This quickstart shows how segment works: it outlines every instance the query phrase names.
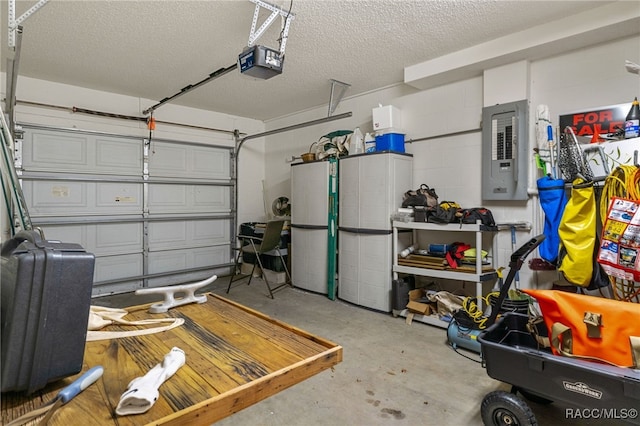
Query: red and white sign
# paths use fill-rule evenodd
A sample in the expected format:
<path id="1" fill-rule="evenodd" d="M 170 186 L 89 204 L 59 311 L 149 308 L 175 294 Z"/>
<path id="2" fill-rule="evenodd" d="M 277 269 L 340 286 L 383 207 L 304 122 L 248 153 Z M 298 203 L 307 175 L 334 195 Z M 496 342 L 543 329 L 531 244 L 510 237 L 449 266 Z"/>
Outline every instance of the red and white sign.
<path id="1" fill-rule="evenodd" d="M 566 114 L 559 116 L 559 126 L 561 134 L 567 126 L 571 126 L 576 136 L 591 136 L 595 133 L 599 135 L 614 134 L 620 131 L 624 132 L 624 125 L 626 116 L 632 104 L 629 103 L 604 107 L 600 109 Z"/>

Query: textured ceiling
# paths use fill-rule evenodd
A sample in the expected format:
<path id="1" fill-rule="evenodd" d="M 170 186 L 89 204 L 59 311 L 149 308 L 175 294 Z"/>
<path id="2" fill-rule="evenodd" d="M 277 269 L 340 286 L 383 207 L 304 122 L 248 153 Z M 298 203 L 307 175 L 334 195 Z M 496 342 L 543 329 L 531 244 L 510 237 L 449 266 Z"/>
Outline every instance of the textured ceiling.
<path id="1" fill-rule="evenodd" d="M 403 68 L 516 32 L 611 2 L 582 1 L 406 0 L 293 0 L 292 12 L 296 15 L 290 28 L 283 74 L 268 80 L 259 80 L 234 72 L 222 76 L 176 99 L 173 103 L 240 116 L 266 120 L 309 108 L 328 105 L 332 78 L 352 85 L 344 96 L 348 96 L 403 82 Z M 132 1 L 52 0 L 25 21 L 19 65 L 19 75 L 159 101 L 203 79 L 216 70 L 234 65 L 238 55 L 247 44 L 255 5 L 247 0 L 219 1 L 162 0 Z M 279 18 L 256 43 L 276 48 L 280 25 Z M 7 58 L 7 0 L 2 0 L 2 55 Z M 16 16 L 20 16 L 37 1 L 16 0 Z M 273 0 L 269 2 L 288 10 L 291 0 Z M 1 65 L 4 72 L 7 63 L 3 58 Z M 18 83 L 17 100 L 22 100 Z M 267 15 L 262 14 L 259 25 Z"/>

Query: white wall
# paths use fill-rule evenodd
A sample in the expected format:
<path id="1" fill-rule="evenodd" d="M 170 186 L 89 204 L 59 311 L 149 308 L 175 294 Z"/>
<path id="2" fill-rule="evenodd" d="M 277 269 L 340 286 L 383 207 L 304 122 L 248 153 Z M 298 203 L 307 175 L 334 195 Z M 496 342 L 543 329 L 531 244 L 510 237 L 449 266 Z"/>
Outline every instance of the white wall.
<path id="1" fill-rule="evenodd" d="M 16 89 L 16 97 L 18 101 L 15 118 L 17 123 L 24 123 L 104 132 L 142 137 L 148 137 L 149 133 L 145 123 L 141 122 L 102 117 L 72 112 L 71 107 L 83 108 L 96 111 L 140 117 L 143 110 L 155 104 L 157 101 L 104 92 L 24 77 L 19 77 Z M 238 218 L 239 223 L 265 219 L 262 198 L 262 181 L 264 177 L 264 140 L 259 138 L 246 143 L 240 154 Z M 158 108 L 153 114 L 156 120 L 231 131 L 235 129 L 250 135 L 264 132 L 265 125 L 261 121 L 180 106 L 169 103 Z M 175 140 L 227 146 L 234 146 L 233 135 L 226 133 L 157 123 L 153 138 Z M 63 107 L 57 108 L 27 105 L 19 101 L 25 101 Z M 3 99 L 6 86 L 4 72 L 0 80 Z"/>
<path id="2" fill-rule="evenodd" d="M 340 129 L 352 130 L 358 125 L 363 132 L 372 130 L 371 109 L 379 104 L 392 104 L 400 108 L 408 140 L 480 128 L 483 105 L 498 99 L 504 102 L 520 100 L 523 93 L 530 95 L 530 145 L 535 142 L 535 109 L 538 104 L 548 104 L 552 119 L 556 124 L 559 114 L 590 108 L 631 102 L 634 96 L 640 96 L 640 78 L 624 69 L 625 59 L 640 63 L 640 37 L 635 36 L 548 58 L 526 62 L 521 61 L 505 69 L 519 74 L 506 80 L 502 89 L 494 80 L 503 70 L 486 70 L 494 79 L 492 85 L 484 86 L 484 77 L 477 77 L 422 91 L 403 85 L 393 86 L 359 96 L 344 99 L 334 114 L 351 111 L 354 117 L 266 138 L 266 177 L 268 200 L 282 195 L 290 196 L 289 167 L 285 159 L 308 151 L 310 144 L 326 133 Z M 406 151 L 414 155 L 414 186 L 425 183 L 436 189 L 441 200 L 458 201 L 464 208 L 482 205 L 491 209 L 498 223 L 524 221 L 533 224 L 532 232 L 516 232 L 517 245 L 522 244 L 532 236 L 542 232 L 542 217 L 536 196 L 525 202 L 483 202 L 481 198 L 481 132 L 473 132 L 460 136 L 443 137 L 407 144 Z M 321 107 L 267 122 L 267 131 L 326 116 L 328 107 Z M 507 267 L 512 248 L 510 232 L 500 232 L 497 239 L 497 265 Z M 523 287 L 550 286 L 553 276 L 532 273 L 524 266 L 520 281 Z M 537 174 L 532 159 L 529 187 L 535 192 Z"/>
<path id="3" fill-rule="evenodd" d="M 441 200 L 453 200 L 464 206 L 484 205 L 492 210 L 497 222 L 528 221 L 535 227 L 530 234 L 517 232 L 518 243 L 522 243 L 530 236 L 541 232 L 540 210 L 535 197 L 526 202 L 483 202 L 481 198 L 481 133 L 473 130 L 480 127 L 482 106 L 497 99 L 507 102 L 505 92 L 516 98 L 522 93 L 530 93 L 530 140 L 534 137 L 535 109 L 538 104 L 548 104 L 553 120 L 563 113 L 603 106 L 630 102 L 634 96 L 640 95 L 640 78 L 624 69 L 625 59 L 640 63 L 640 36 L 635 36 L 551 57 L 505 67 L 519 74 L 505 82 L 504 92 L 494 84 L 485 85 L 487 77 L 476 77 L 435 88 L 420 91 L 407 85 L 401 84 L 342 100 L 334 114 L 352 111 L 353 117 L 246 142 L 240 153 L 239 204 L 239 222 L 262 220 L 272 201 L 279 196 L 290 196 L 289 164 L 286 159 L 307 152 L 311 144 L 325 134 L 338 129 L 353 129 L 358 125 L 364 132 L 372 129 L 371 110 L 379 104 L 393 104 L 401 109 L 408 140 L 470 130 L 468 134 L 438 138 L 407 144 L 406 151 L 414 155 L 414 186 L 424 183 L 436 188 Z M 107 112 L 137 116 L 156 101 L 124 96 L 20 77 L 17 86 L 17 99 L 63 106 L 69 108 L 73 106 Z M 155 119 L 222 129 L 237 129 L 247 134 L 254 134 L 328 116 L 327 105 L 264 123 L 254 120 L 166 104 L 154 112 Z M 16 121 L 142 136 L 149 135 L 144 124 L 73 113 L 67 110 L 29 106 L 18 104 L 16 108 Z M 158 124 L 154 137 L 227 145 L 234 144 L 230 135 Z M 497 265 L 507 266 L 511 245 L 510 234 L 502 232 L 497 239 Z M 525 270 L 521 276 L 523 286 L 534 286 L 533 280 L 541 277 L 545 286 L 549 284 L 549 277 L 535 276 Z M 529 187 L 535 189 L 536 170 L 531 169 Z M 485 70 L 485 75 L 497 75 L 505 69 Z M 6 87 L 2 73 L 1 90 Z"/>

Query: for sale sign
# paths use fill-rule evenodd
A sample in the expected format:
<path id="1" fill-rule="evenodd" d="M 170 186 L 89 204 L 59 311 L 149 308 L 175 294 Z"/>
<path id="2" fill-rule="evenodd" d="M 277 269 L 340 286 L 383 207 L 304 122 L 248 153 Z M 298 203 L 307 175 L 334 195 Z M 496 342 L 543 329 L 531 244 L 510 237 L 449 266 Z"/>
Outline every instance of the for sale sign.
<path id="1" fill-rule="evenodd" d="M 632 104 L 621 104 L 598 109 L 565 114 L 559 116 L 559 120 L 560 132 L 563 132 L 566 127 L 570 126 L 576 135 L 588 137 L 596 134 L 601 135 L 614 134 L 624 129 L 625 118 Z"/>

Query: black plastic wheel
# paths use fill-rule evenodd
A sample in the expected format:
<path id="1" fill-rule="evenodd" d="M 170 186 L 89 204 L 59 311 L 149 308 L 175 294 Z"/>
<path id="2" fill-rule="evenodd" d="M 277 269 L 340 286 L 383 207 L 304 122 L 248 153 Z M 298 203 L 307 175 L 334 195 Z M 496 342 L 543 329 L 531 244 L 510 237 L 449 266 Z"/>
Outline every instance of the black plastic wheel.
<path id="1" fill-rule="evenodd" d="M 537 426 L 538 424 L 534 414 L 525 402 L 519 397 L 512 393 L 504 391 L 495 391 L 486 395 L 483 400 L 481 406 L 481 414 L 484 425 L 491 426 Z"/>
<path id="2" fill-rule="evenodd" d="M 539 395 L 525 389 L 517 388 L 517 391 L 529 401 L 539 404 L 543 405 L 547 405 L 553 403 L 553 400 L 551 400 Z"/>

